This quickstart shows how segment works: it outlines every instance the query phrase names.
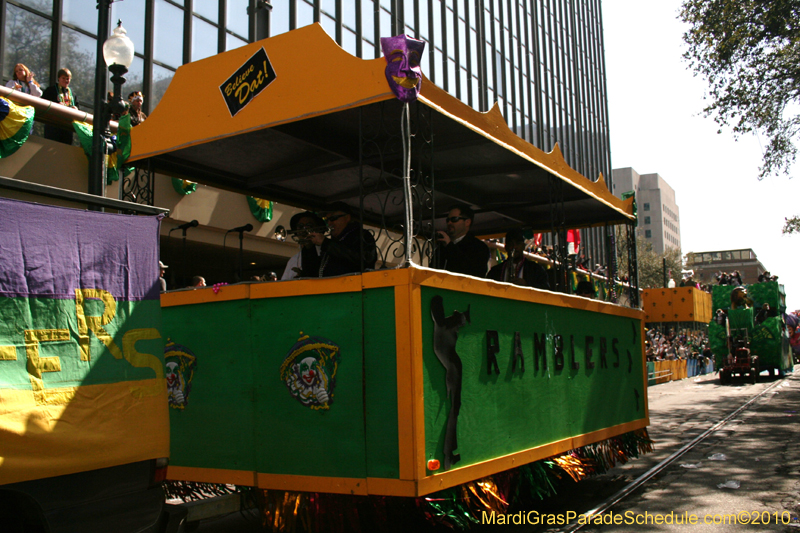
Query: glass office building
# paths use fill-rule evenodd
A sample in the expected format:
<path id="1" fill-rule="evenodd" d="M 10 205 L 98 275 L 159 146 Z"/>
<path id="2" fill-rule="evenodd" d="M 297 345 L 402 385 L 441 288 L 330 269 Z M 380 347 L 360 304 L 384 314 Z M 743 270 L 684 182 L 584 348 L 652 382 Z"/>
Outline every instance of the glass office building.
<path id="1" fill-rule="evenodd" d="M 270 0 L 118 0 L 111 5 L 111 22 L 121 20 L 137 51 L 124 91 L 142 90 L 146 95 L 144 109 L 148 114 L 158 104 L 178 65 L 238 47 L 254 40 L 318 22 L 347 52 L 367 59 L 381 56 L 379 37 L 405 33 L 428 42 L 422 68 L 430 80 L 476 109 L 486 111 L 496 102 L 512 130 L 546 152 L 557 142 L 568 164 L 585 176 L 596 180 L 601 173 L 610 185 L 611 173 L 601 9 L 601 0 Z M 4 83 L 10 79 L 16 62 L 28 65 L 44 87 L 55 82 L 57 69 L 67 66 L 73 73 L 72 85 L 83 109 L 91 110 L 93 100 L 97 23 L 97 0 L 0 0 L 3 16 L 0 32 L 0 69 Z M 594 262 L 605 263 L 603 230 L 594 230 L 584 237 L 585 252 Z"/>

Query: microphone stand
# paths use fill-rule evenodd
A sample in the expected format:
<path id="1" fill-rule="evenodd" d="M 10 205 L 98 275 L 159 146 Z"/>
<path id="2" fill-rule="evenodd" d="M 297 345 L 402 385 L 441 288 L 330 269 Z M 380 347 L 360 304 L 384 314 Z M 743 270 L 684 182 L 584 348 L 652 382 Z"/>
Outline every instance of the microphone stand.
<path id="1" fill-rule="evenodd" d="M 182 228 L 182 261 L 187 267 L 188 265 L 186 250 L 186 244 L 187 228 Z M 188 272 L 188 268 L 183 268 L 184 281 L 182 285 L 184 288 L 190 284 L 187 282 Z"/>
<path id="2" fill-rule="evenodd" d="M 183 267 L 188 265 L 188 261 L 186 259 L 186 245 L 187 231 L 188 227 L 197 227 L 197 221 L 193 221 L 194 225 L 186 227 L 177 227 L 170 229 L 168 233 L 168 238 L 171 234 L 171 232 L 177 229 L 182 229 L 182 258 L 181 262 Z M 186 272 L 189 270 L 184 270 L 183 275 L 183 286 L 188 286 L 187 277 Z"/>
<path id="3" fill-rule="evenodd" d="M 239 231 L 239 282 L 244 281 L 243 278 L 243 237 L 244 231 Z"/>
<path id="4" fill-rule="evenodd" d="M 238 280 L 239 282 L 243 281 L 243 236 L 244 232 L 253 230 L 253 226 L 251 224 L 247 224 L 247 225 L 232 229 L 227 231 L 225 237 L 227 239 L 227 234 L 236 230 L 239 234 L 239 265 Z M 223 245 L 223 254 L 224 252 L 225 240 L 224 238 Z"/>
<path id="5" fill-rule="evenodd" d="M 223 268 L 227 268 L 226 263 L 227 265 L 227 258 L 225 253 L 227 236 L 229 232 L 226 232 L 224 236 L 223 241 L 222 260 Z"/>

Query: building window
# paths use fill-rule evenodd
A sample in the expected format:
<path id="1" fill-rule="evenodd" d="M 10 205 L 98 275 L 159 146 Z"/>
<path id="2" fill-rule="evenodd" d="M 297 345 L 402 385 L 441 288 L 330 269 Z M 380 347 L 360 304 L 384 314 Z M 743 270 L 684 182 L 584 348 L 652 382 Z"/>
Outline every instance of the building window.
<path id="1" fill-rule="evenodd" d="M 647 216 L 644 219 L 644 224 L 650 224 L 651 222 L 651 217 Z"/>
<path id="2" fill-rule="evenodd" d="M 168 66 L 177 68 L 183 64 L 183 22 L 184 14 L 181 9 L 163 0 L 158 0 L 155 5 L 155 12 L 154 47 L 153 60 Z"/>
<path id="3" fill-rule="evenodd" d="M 649 211 L 650 209 L 650 204 L 648 203 L 644 203 L 643 206 L 643 210 L 645 211 Z"/>
<path id="4" fill-rule="evenodd" d="M 645 238 L 650 238 L 652 237 L 652 233 L 651 230 L 646 230 L 645 233 Z"/>
<path id="5" fill-rule="evenodd" d="M 44 85 L 49 85 L 50 71 L 50 57 L 52 21 L 10 4 L 6 5 L 4 28 L 5 54 L 2 75 L 9 80 L 13 75 L 13 70 L 16 63 L 24 63 L 34 72 L 37 79 Z M 52 13 L 52 5 L 48 9 Z M 86 96 L 91 100 L 91 94 Z M 36 43 L 31 45 L 27 43 Z"/>

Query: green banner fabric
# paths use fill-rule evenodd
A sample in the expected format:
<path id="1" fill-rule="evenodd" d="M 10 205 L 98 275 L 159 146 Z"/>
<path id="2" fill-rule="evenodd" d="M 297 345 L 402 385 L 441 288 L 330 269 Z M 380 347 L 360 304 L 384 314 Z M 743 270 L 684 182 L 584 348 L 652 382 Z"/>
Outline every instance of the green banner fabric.
<path id="1" fill-rule="evenodd" d="M 273 213 L 273 202 L 251 196 L 247 196 L 247 201 L 252 214 L 259 222 L 268 222 L 272 219 Z"/>
<path id="2" fill-rule="evenodd" d="M 116 178 L 109 174 L 109 183 L 127 175 L 134 171 L 135 167 L 124 166 L 130 156 L 132 145 L 130 134 L 131 124 L 130 115 L 127 113 L 118 119 L 117 143 L 117 167 L 120 171 Z"/>
<path id="3" fill-rule="evenodd" d="M 8 157 L 16 152 L 27 140 L 31 132 L 35 114 L 33 107 L 27 106 L 20 106 L 4 98 L 0 98 L 0 158 Z"/>
<path id="4" fill-rule="evenodd" d="M 182 179 L 178 178 L 172 178 L 171 180 L 174 190 L 179 194 L 184 196 L 192 193 L 196 191 L 197 187 L 197 183 Z"/>
<path id="5" fill-rule="evenodd" d="M 73 128 L 77 135 L 80 144 L 87 158 L 91 163 L 93 148 L 93 126 L 87 123 L 74 121 Z M 114 153 L 106 155 L 106 185 L 111 184 L 111 182 L 119 180 L 118 157 L 118 153 L 116 150 Z"/>
<path id="6" fill-rule="evenodd" d="M 50 341 L 39 350 L 43 356 L 58 358 L 60 366 L 57 372 L 44 371 L 41 377 L 44 388 L 73 387 L 142 380 L 154 377 L 154 371 L 150 366 L 137 368 L 119 361 L 113 357 L 92 357 L 91 354 L 109 354 L 106 345 L 87 329 L 85 335 L 86 349 L 89 357 L 82 357 L 82 345 L 79 337 Z M 79 321 L 88 317 L 102 317 L 106 312 L 105 304 L 101 299 L 86 298 L 81 300 L 81 305 L 76 308 L 76 299 L 32 298 L 0 298 L 0 345 L 13 345 L 15 338 L 18 345 L 17 352 L 24 352 L 25 346 L 19 340 L 18 326 L 22 317 L 29 324 L 36 324 L 37 330 L 56 330 L 73 331 L 77 337 L 81 332 Z M 113 343 L 110 355 L 123 355 L 123 336 L 130 330 L 151 328 L 160 312 L 159 302 L 152 300 L 126 301 L 117 300 L 112 320 L 102 327 Z M 7 363 L 0 374 L 3 388 L 23 390 L 31 390 L 30 375 L 24 364 L 11 365 Z M 163 340 L 157 338 L 139 340 L 137 350 L 152 354 L 160 354 L 163 350 Z"/>

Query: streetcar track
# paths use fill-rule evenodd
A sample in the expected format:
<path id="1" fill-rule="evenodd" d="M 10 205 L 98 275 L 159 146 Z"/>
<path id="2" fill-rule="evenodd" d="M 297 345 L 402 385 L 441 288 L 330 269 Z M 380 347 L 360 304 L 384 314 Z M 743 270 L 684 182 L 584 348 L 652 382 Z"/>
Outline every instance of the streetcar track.
<path id="1" fill-rule="evenodd" d="M 582 516 L 592 516 L 604 513 L 624 499 L 674 462 L 728 423 L 739 414 L 748 408 L 758 399 L 770 391 L 786 382 L 786 377 L 771 384 L 762 391 L 754 396 L 738 408 L 686 444 L 659 463 L 592 509 L 584 512 Z M 556 530 L 548 530 L 556 533 L 572 533 L 588 525 L 589 521 L 580 521 L 577 517 L 562 529 Z"/>

